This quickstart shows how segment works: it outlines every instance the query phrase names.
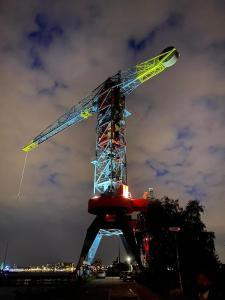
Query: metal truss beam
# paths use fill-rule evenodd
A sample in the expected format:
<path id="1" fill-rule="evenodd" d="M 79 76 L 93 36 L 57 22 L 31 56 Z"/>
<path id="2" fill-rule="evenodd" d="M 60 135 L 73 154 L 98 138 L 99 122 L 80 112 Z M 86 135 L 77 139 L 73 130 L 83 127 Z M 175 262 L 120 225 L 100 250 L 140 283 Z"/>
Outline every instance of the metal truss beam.
<path id="1" fill-rule="evenodd" d="M 142 267 L 142 263 L 140 257 L 140 250 L 138 247 L 132 227 L 129 222 L 129 216 L 120 214 L 116 218 L 116 220 L 112 222 L 106 222 L 103 216 L 97 216 L 89 227 L 86 235 L 81 253 L 78 264 L 78 270 L 82 266 L 83 262 L 90 264 L 92 263 L 100 243 L 102 237 L 107 236 L 120 236 L 124 246 L 128 254 L 132 256 L 139 266 Z"/>
<path id="2" fill-rule="evenodd" d="M 113 77 L 108 79 L 105 83 L 105 88 L 108 92 L 106 93 L 98 99 L 97 108 L 97 124 L 96 129 L 97 133 L 96 146 L 96 152 L 95 169 L 94 194 L 98 193 L 103 194 L 108 192 L 112 192 L 116 193 L 119 186 L 127 183 L 126 162 L 126 151 L 125 128 L 125 98 L 121 93 L 120 87 L 121 81 L 121 77 L 119 73 Z"/>

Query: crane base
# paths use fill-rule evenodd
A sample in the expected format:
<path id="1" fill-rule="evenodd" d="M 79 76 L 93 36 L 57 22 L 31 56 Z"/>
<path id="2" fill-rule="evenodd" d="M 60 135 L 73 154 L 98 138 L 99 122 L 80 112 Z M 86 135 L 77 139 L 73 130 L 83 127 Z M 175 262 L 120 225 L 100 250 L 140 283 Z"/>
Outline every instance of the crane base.
<path id="1" fill-rule="evenodd" d="M 130 256 L 134 259 L 141 269 L 142 267 L 142 263 L 140 257 L 140 250 L 137 245 L 133 229 L 132 221 L 130 216 L 121 212 L 113 215 L 98 215 L 89 227 L 87 231 L 83 246 L 77 267 L 78 271 L 83 264 L 85 260 L 87 264 L 91 264 L 97 251 L 101 239 L 104 235 L 108 235 L 107 232 L 116 233 L 110 235 L 119 235 L 126 250 L 129 256 Z"/>

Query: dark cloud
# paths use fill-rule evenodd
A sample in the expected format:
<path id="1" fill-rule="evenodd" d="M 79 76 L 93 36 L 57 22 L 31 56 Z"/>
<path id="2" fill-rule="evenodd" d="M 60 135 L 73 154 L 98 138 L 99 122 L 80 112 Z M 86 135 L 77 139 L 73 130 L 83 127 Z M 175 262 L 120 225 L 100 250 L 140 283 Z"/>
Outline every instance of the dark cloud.
<path id="1" fill-rule="evenodd" d="M 67 86 L 63 83 L 55 81 L 50 87 L 46 87 L 39 90 L 38 93 L 40 95 L 52 96 L 56 94 L 57 93 L 57 89 L 63 88 L 67 88 Z"/>
<path id="2" fill-rule="evenodd" d="M 177 135 L 177 139 L 180 140 L 191 139 L 193 136 L 193 134 L 190 128 L 188 127 L 184 127 L 180 129 L 179 128 Z"/>
<path id="3" fill-rule="evenodd" d="M 201 200 L 205 198 L 206 198 L 207 194 L 203 191 L 201 187 L 200 187 L 196 184 L 191 186 L 186 185 L 185 187 L 185 191 L 189 196 L 190 194 L 191 199 L 196 199 Z"/>
<path id="4" fill-rule="evenodd" d="M 169 173 L 168 168 L 167 170 L 164 163 L 162 163 L 154 161 L 148 161 L 146 162 L 149 167 L 153 170 L 154 170 L 155 176 L 158 177 L 164 176 Z"/>
<path id="5" fill-rule="evenodd" d="M 137 41 L 133 38 L 129 39 L 128 42 L 128 49 L 135 52 L 141 51 L 147 47 L 147 43 L 148 44 L 152 43 L 157 33 L 158 29 L 159 28 L 155 28 L 144 38 L 138 41 Z"/>
<path id="6" fill-rule="evenodd" d="M 37 69 L 44 70 L 44 65 L 43 61 L 42 61 L 40 56 L 36 50 L 32 47 L 29 52 L 30 60 L 29 58 L 30 62 L 30 65 L 31 69 Z"/>
<path id="7" fill-rule="evenodd" d="M 28 33 L 27 37 L 31 44 L 38 46 L 47 47 L 48 47 L 53 43 L 55 38 L 60 37 L 62 36 L 64 32 L 62 27 L 58 24 L 53 24 L 49 23 L 47 15 L 46 15 L 39 13 L 35 16 L 35 22 L 37 25 L 37 30 Z"/>
<path id="8" fill-rule="evenodd" d="M 221 146 L 215 145 L 214 146 L 210 146 L 209 149 L 209 153 L 213 155 L 216 155 L 222 159 L 225 160 L 225 146 Z"/>

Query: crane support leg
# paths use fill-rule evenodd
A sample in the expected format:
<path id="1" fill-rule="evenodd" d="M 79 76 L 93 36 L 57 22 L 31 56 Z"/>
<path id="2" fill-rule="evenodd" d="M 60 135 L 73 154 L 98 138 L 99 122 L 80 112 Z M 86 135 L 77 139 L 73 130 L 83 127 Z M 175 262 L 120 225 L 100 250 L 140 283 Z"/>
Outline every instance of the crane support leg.
<path id="1" fill-rule="evenodd" d="M 79 260 L 78 264 L 78 268 L 81 266 L 87 257 L 90 250 L 97 236 L 100 229 L 100 221 L 98 217 L 96 217 L 87 230 L 87 231 L 83 246 Z M 97 248 L 98 248 L 99 244 L 98 242 Z M 96 249 L 95 254 L 97 250 L 97 249 Z"/>
<path id="2" fill-rule="evenodd" d="M 128 255 L 132 256 L 136 261 L 140 268 L 142 268 L 142 264 L 140 256 L 140 251 L 138 247 L 135 238 L 135 234 L 134 236 L 133 230 L 127 221 L 128 220 L 123 220 L 122 224 L 121 229 L 123 233 L 123 236 L 121 236 L 122 241 L 124 246 L 126 250 Z"/>
<path id="3" fill-rule="evenodd" d="M 130 255 L 136 261 L 138 265 L 142 268 L 142 264 L 140 256 L 140 252 L 138 246 L 136 242 L 134 232 L 133 234 L 133 229 L 129 222 L 129 217 L 124 214 L 120 214 L 115 216 L 115 220 L 110 222 L 106 220 L 104 216 L 97 216 L 88 229 L 86 235 L 80 257 L 78 264 L 78 270 L 82 265 L 85 260 L 90 264 L 92 263 L 95 255 L 99 246 L 102 237 L 107 236 L 120 235 L 121 239 L 126 250 L 128 255 Z"/>

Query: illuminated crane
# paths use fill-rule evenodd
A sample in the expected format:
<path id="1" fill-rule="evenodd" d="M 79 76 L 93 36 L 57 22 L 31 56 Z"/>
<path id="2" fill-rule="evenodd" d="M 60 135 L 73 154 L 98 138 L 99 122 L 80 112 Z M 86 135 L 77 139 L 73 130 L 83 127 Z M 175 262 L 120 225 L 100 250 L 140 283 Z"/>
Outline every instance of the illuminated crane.
<path id="1" fill-rule="evenodd" d="M 148 199 L 131 199 L 127 184 L 126 149 L 125 131 L 126 117 L 130 115 L 126 108 L 125 97 L 140 85 L 149 79 L 162 72 L 169 67 L 175 64 L 179 56 L 175 47 L 168 47 L 162 53 L 157 56 L 137 65 L 126 71 L 121 71 L 109 78 L 100 85 L 90 94 L 69 110 L 37 136 L 27 145 L 23 149 L 26 153 L 37 147 L 42 143 L 63 130 L 95 114 L 97 115 L 96 136 L 96 159 L 92 162 L 95 166 L 94 181 L 94 196 L 90 199 L 88 208 L 89 212 L 96 215 L 96 218 L 89 228 L 87 234 L 82 251 L 79 264 L 86 259 L 91 263 L 96 252 L 102 236 L 107 235 L 120 235 L 123 240 L 126 250 L 135 257 L 137 263 L 140 263 L 140 258 L 133 234 L 133 228 L 128 215 L 134 211 L 140 211 L 147 208 L 148 203 Z"/>

